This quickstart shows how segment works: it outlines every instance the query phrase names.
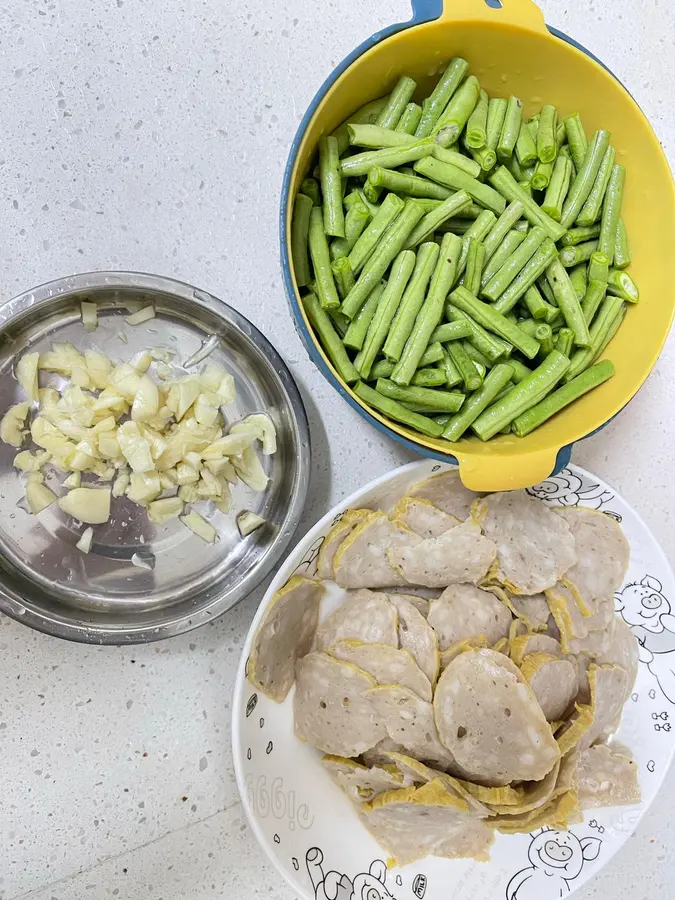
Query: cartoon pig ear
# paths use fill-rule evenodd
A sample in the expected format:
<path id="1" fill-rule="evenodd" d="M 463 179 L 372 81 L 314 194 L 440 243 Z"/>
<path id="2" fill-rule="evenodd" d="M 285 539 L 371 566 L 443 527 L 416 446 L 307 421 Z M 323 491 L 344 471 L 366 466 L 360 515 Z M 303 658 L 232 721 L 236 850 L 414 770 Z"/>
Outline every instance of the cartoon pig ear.
<path id="1" fill-rule="evenodd" d="M 662 590 L 662 585 L 660 581 L 654 577 L 647 574 L 640 582 L 643 586 L 648 587 L 659 592 L 663 591 Z"/>
<path id="2" fill-rule="evenodd" d="M 386 877 L 386 866 L 384 862 L 380 860 L 374 860 L 370 867 L 370 874 L 383 884 L 385 883 Z"/>
<path id="3" fill-rule="evenodd" d="M 589 861 L 594 860 L 598 857 L 602 843 L 600 839 L 593 837 L 588 837 L 580 840 L 584 859 Z"/>

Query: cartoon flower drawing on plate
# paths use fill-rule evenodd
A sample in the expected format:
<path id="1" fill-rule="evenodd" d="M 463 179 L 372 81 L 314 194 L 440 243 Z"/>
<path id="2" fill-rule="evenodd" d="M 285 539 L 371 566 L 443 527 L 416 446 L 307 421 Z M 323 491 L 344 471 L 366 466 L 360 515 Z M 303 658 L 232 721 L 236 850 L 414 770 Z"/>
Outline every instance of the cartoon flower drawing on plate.
<path id="1" fill-rule="evenodd" d="M 662 584 L 657 578 L 647 574 L 638 582 L 628 584 L 614 595 L 616 609 L 630 627 L 639 645 L 639 657 L 656 679 L 663 694 L 670 702 L 675 704 L 675 616 L 672 612 L 671 604 L 664 594 Z"/>
<path id="2" fill-rule="evenodd" d="M 586 862 L 598 858 L 602 842 L 598 837 L 579 838 L 572 832 L 560 832 L 545 828 L 534 834 L 528 850 L 528 858 L 531 865 L 517 872 L 512 878 L 506 888 L 506 900 L 543 900 L 543 898 L 564 897 L 572 890 L 570 883 L 580 875 Z"/>

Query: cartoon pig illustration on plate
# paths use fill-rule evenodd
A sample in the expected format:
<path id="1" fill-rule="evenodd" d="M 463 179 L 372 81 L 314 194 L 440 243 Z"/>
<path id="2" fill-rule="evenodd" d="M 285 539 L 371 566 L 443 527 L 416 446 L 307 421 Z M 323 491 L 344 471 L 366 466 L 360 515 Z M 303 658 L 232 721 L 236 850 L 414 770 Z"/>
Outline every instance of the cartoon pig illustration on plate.
<path id="1" fill-rule="evenodd" d="M 546 900 L 565 897 L 571 890 L 569 882 L 578 877 L 583 868 L 585 861 L 596 859 L 600 851 L 601 842 L 599 838 L 589 837 L 580 839 L 571 832 L 560 832 L 547 829 L 543 829 L 533 837 L 527 854 L 531 865 L 515 874 L 506 888 L 506 900 Z"/>
<path id="2" fill-rule="evenodd" d="M 385 884 L 387 870 L 384 862 L 376 859 L 370 866 L 369 872 L 357 875 L 353 881 L 347 876 L 334 871 L 324 874 L 323 867 L 323 852 L 315 846 L 306 853 L 306 864 L 315 894 L 316 900 L 395 900 L 394 896 L 390 893 Z"/>

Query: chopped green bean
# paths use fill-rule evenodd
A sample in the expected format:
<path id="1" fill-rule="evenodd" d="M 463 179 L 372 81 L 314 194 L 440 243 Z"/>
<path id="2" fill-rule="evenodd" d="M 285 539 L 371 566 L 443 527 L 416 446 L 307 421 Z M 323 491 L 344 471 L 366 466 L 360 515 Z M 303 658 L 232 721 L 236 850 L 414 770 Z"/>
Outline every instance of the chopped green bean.
<path id="1" fill-rule="evenodd" d="M 348 256 L 354 246 L 366 227 L 370 218 L 370 213 L 367 206 L 359 201 L 350 206 L 345 216 L 345 237 L 333 240 L 330 246 L 330 251 L 331 259 L 336 260 L 340 258 Z"/>
<path id="2" fill-rule="evenodd" d="M 607 346 L 611 341 L 622 324 L 628 311 L 624 303 L 619 312 L 612 321 L 605 334 L 604 338 L 601 342 L 598 350 L 593 357 L 593 362 L 596 362 L 602 355 Z"/>
<path id="3" fill-rule="evenodd" d="M 560 242 L 563 247 L 575 246 L 588 241 L 596 239 L 600 233 L 600 225 L 596 224 L 590 226 L 576 227 L 570 230 L 562 237 Z"/>
<path id="4" fill-rule="evenodd" d="M 355 365 L 362 378 L 367 381 L 374 362 L 384 343 L 406 287 L 412 274 L 416 259 L 415 254 L 411 251 L 403 250 L 397 257 L 393 263 L 388 282 L 369 327 L 360 353 L 356 356 Z"/>
<path id="5" fill-rule="evenodd" d="M 569 358 L 574 347 L 574 334 L 571 329 L 564 327 L 558 331 L 555 345 L 555 349 L 564 354 Z"/>
<path id="6" fill-rule="evenodd" d="M 477 178 L 481 173 L 481 169 L 480 164 L 451 149 L 445 148 L 436 143 L 433 143 L 431 156 L 438 161 L 454 166 L 467 174 L 473 178 Z"/>
<path id="7" fill-rule="evenodd" d="M 404 247 L 410 235 L 423 215 L 423 209 L 413 200 L 407 200 L 400 214 L 380 240 L 365 264 L 355 285 L 342 303 L 341 311 L 349 318 L 353 318 L 366 300 L 373 288 L 382 277 L 391 263 Z"/>
<path id="8" fill-rule="evenodd" d="M 467 340 L 463 340 L 462 344 L 468 355 L 475 363 L 478 363 L 487 370 L 491 368 L 493 364 Z M 458 309 L 457 312 L 461 312 Z"/>
<path id="9" fill-rule="evenodd" d="M 590 227 L 599 222 L 601 218 L 603 204 L 606 192 L 614 166 L 616 157 L 616 149 L 610 145 L 606 150 L 591 191 L 578 216 L 576 222 L 579 227 Z"/>
<path id="10" fill-rule="evenodd" d="M 401 146 L 376 150 L 371 150 L 341 159 L 341 170 L 343 179 L 367 175 L 369 169 L 376 165 L 386 168 L 396 168 L 409 162 L 417 161 L 432 154 L 433 142 L 426 140 L 415 141 L 412 137 L 410 146 Z M 400 137 L 408 138 L 404 134 Z"/>
<path id="11" fill-rule="evenodd" d="M 468 337 L 470 333 L 470 327 L 464 322 L 460 321 L 456 321 L 439 325 L 431 335 L 430 342 L 437 342 L 445 343 L 449 341 L 458 340 Z"/>
<path id="12" fill-rule="evenodd" d="M 537 154 L 540 161 L 545 164 L 554 162 L 558 153 L 558 146 L 556 136 L 558 124 L 558 117 L 557 108 L 549 104 L 545 104 L 542 108 L 538 125 L 537 134 Z"/>
<path id="13" fill-rule="evenodd" d="M 388 417 L 409 427 L 423 434 L 433 437 L 440 437 L 444 428 L 428 417 L 409 410 L 400 403 L 379 393 L 361 381 L 354 387 L 354 393 L 369 406 Z"/>
<path id="14" fill-rule="evenodd" d="M 430 157 L 416 161 L 414 167 L 417 172 L 439 183 L 458 191 L 465 191 L 480 204 L 500 216 L 506 207 L 506 200 L 495 190 L 473 178 L 454 166 Z"/>
<path id="15" fill-rule="evenodd" d="M 322 136 L 319 141 L 319 161 L 323 202 L 324 231 L 326 235 L 341 238 L 345 238 L 344 221 L 344 213 L 342 203 L 342 177 L 341 173 L 337 139 L 331 136 Z"/>
<path id="16" fill-rule="evenodd" d="M 568 272 L 570 281 L 575 291 L 577 297 L 581 302 L 586 294 L 588 283 L 588 271 L 585 263 L 580 264 L 575 266 Z"/>
<path id="17" fill-rule="evenodd" d="M 521 381 L 504 397 L 484 410 L 472 425 L 472 429 L 482 441 L 488 440 L 519 416 L 546 397 L 570 367 L 570 359 L 554 349 L 539 366 Z"/>
<path id="18" fill-rule="evenodd" d="M 590 326 L 598 309 L 604 300 L 607 292 L 607 280 L 592 280 L 589 281 L 587 289 L 582 301 L 582 312 L 587 323 Z"/>
<path id="19" fill-rule="evenodd" d="M 414 135 L 420 121 L 422 114 L 422 107 L 415 103 L 408 103 L 397 124 L 395 130 L 400 133 Z"/>
<path id="20" fill-rule="evenodd" d="M 314 206 L 321 206 L 321 198 L 319 184 L 317 180 L 311 176 L 303 180 L 300 187 L 300 191 L 311 199 Z"/>
<path id="21" fill-rule="evenodd" d="M 596 239 L 579 244 L 563 248 L 560 252 L 560 257 L 561 261 L 566 268 L 571 268 L 588 261 L 593 253 L 599 250 L 599 243 Z"/>
<path id="22" fill-rule="evenodd" d="M 522 122 L 516 146 L 516 155 L 521 166 L 528 167 L 536 164 L 538 159 L 536 141 L 529 124 Z"/>
<path id="23" fill-rule="evenodd" d="M 607 257 L 603 253 L 596 252 L 591 255 L 588 267 L 588 277 L 589 281 L 593 280 L 607 283 L 609 276 L 609 262 Z"/>
<path id="24" fill-rule="evenodd" d="M 382 281 L 377 284 L 372 291 L 365 302 L 351 321 L 350 325 L 343 339 L 343 343 L 349 348 L 359 351 L 363 347 L 367 332 L 375 314 L 385 288 L 386 283 Z"/>
<path id="25" fill-rule="evenodd" d="M 453 193 L 449 189 L 427 179 L 403 174 L 397 171 L 375 166 L 369 170 L 366 184 L 416 198 L 423 198 L 441 201 L 446 200 Z M 471 201 L 467 194 L 468 203 Z"/>
<path id="26" fill-rule="evenodd" d="M 446 315 L 453 323 L 461 322 L 469 328 L 469 334 L 467 340 L 481 355 L 490 365 L 501 359 L 510 356 L 513 348 L 512 344 L 489 332 L 471 316 L 458 307 L 450 303 L 446 303 Z M 478 361 L 483 362 L 483 358 Z"/>
<path id="27" fill-rule="evenodd" d="M 486 145 L 490 150 L 495 151 L 495 156 L 506 114 L 508 105 L 508 100 L 501 98 L 494 98 L 489 100 L 488 109 L 486 139 Z"/>
<path id="28" fill-rule="evenodd" d="M 419 244 L 425 242 L 444 221 L 453 216 L 459 211 L 470 203 L 470 198 L 467 192 L 460 190 L 452 194 L 437 207 L 424 215 L 410 235 L 407 240 L 405 249 L 413 249 Z"/>
<path id="29" fill-rule="evenodd" d="M 553 175 L 554 163 L 543 163 L 539 160 L 536 164 L 531 180 L 531 185 L 534 190 L 545 190 L 549 187 L 552 176 Z"/>
<path id="30" fill-rule="evenodd" d="M 409 135 L 375 125 L 349 124 L 348 129 L 351 146 L 356 146 L 372 150 L 390 149 L 398 147 L 409 147 L 416 143 L 416 139 Z"/>
<path id="31" fill-rule="evenodd" d="M 454 365 L 459 372 L 466 390 L 471 391 L 475 391 L 481 386 L 483 379 L 480 373 L 476 368 L 474 361 L 470 358 L 463 345 L 459 342 L 455 342 L 447 345 L 446 349 Z"/>
<path id="32" fill-rule="evenodd" d="M 469 244 L 472 239 L 482 242 L 489 233 L 496 221 L 496 217 L 494 213 L 489 210 L 484 210 L 465 232 L 462 241 L 462 250 L 456 280 L 465 272 L 467 262 L 469 249 Z"/>
<path id="33" fill-rule="evenodd" d="M 439 324 L 442 316 L 445 299 L 454 280 L 461 250 L 461 240 L 456 236 L 449 233 L 443 236 L 435 270 L 423 305 L 418 315 L 400 358 L 392 375 L 392 380 L 402 386 L 408 385 L 429 342 L 431 335 Z"/>
<path id="34" fill-rule="evenodd" d="M 309 293 L 302 300 L 309 321 L 319 338 L 327 356 L 339 377 L 348 384 L 358 381 L 359 374 L 348 356 L 345 348 L 328 315 L 321 305 L 315 294 Z"/>
<path id="35" fill-rule="evenodd" d="M 453 387 L 458 385 L 462 382 L 462 378 L 461 374 L 453 362 L 446 348 L 443 346 L 443 359 L 437 364 L 444 374 L 447 387 Z"/>
<path id="36" fill-rule="evenodd" d="M 559 240 L 568 228 L 555 222 L 548 216 L 542 212 L 535 202 L 518 184 L 506 168 L 502 166 L 489 177 L 490 182 L 508 202 L 519 200 L 523 203 L 525 219 L 526 217 L 531 225 L 543 227 L 550 238 L 555 241 Z"/>
<path id="37" fill-rule="evenodd" d="M 426 349 L 420 360 L 419 367 L 429 366 L 442 360 L 443 358 L 443 346 L 440 342 L 436 341 L 429 344 Z"/>
<path id="38" fill-rule="evenodd" d="M 601 130 L 596 132 L 592 141 L 589 145 L 584 161 L 573 182 L 563 208 L 561 223 L 565 230 L 569 229 L 576 220 L 591 192 L 611 137 L 608 131 Z"/>
<path id="39" fill-rule="evenodd" d="M 296 283 L 300 288 L 308 285 L 311 277 L 309 268 L 308 249 L 308 241 L 310 217 L 313 204 L 311 198 L 300 192 L 295 199 L 291 230 L 291 244 L 293 267 Z"/>
<path id="40" fill-rule="evenodd" d="M 334 309 L 327 310 L 327 312 L 336 330 L 342 339 L 346 335 L 351 321 L 338 310 Z"/>
<path id="41" fill-rule="evenodd" d="M 418 249 L 415 266 L 402 298 L 383 348 L 383 352 L 386 358 L 395 363 L 400 359 L 403 349 L 412 330 L 417 317 L 423 305 L 428 285 L 435 269 L 439 254 L 439 244 L 429 242 L 421 245 Z"/>
<path id="42" fill-rule="evenodd" d="M 588 141 L 581 118 L 578 113 L 564 118 L 564 125 L 573 163 L 577 170 L 581 169 L 588 147 Z"/>
<path id="43" fill-rule="evenodd" d="M 631 262 L 631 255 L 627 232 L 624 221 L 620 217 L 617 229 L 615 248 L 614 266 L 619 269 L 625 269 Z"/>
<path id="44" fill-rule="evenodd" d="M 482 295 L 492 301 L 497 300 L 515 279 L 545 240 L 546 234 L 542 227 L 537 226 L 530 231 L 523 242 L 482 290 Z"/>
<path id="45" fill-rule="evenodd" d="M 481 242 L 472 237 L 469 240 L 464 279 L 464 286 L 473 294 L 477 295 L 480 289 L 482 272 L 484 267 L 486 252 L 485 245 Z"/>
<path id="46" fill-rule="evenodd" d="M 575 344 L 580 347 L 587 347 L 590 343 L 589 330 L 585 319 L 582 313 L 578 297 L 566 270 L 557 256 L 550 264 L 546 271 L 547 279 L 555 297 L 557 305 L 564 317 L 567 325 L 575 334 Z"/>
<path id="47" fill-rule="evenodd" d="M 513 358 L 508 361 L 508 364 L 513 368 L 513 374 L 512 378 L 515 383 L 519 383 L 527 378 L 533 371 L 518 359 L 517 358 Z"/>
<path id="48" fill-rule="evenodd" d="M 517 231 L 513 230 L 509 231 L 487 264 L 484 270 L 481 281 L 481 286 L 485 287 L 494 276 L 520 246 L 525 239 L 526 235 Z"/>
<path id="49" fill-rule="evenodd" d="M 331 267 L 338 294 L 341 300 L 344 299 L 355 284 L 355 277 L 347 257 L 340 257 L 332 263 Z"/>
<path id="50" fill-rule="evenodd" d="M 355 274 L 359 273 L 372 254 L 378 242 L 383 236 L 389 227 L 403 210 L 405 203 L 402 199 L 395 195 L 390 193 L 385 198 L 380 208 L 374 217 L 357 240 L 349 254 L 349 262 Z"/>
<path id="51" fill-rule="evenodd" d="M 340 303 L 332 272 L 328 245 L 323 223 L 323 212 L 321 207 L 313 207 L 310 212 L 309 235 L 309 248 L 316 284 L 316 288 L 319 300 L 323 309 L 340 308 Z"/>
<path id="52" fill-rule="evenodd" d="M 424 106 L 421 118 L 415 133 L 416 137 L 425 137 L 430 135 L 439 118 L 453 95 L 461 83 L 468 71 L 469 65 L 466 60 L 457 57 L 452 59 Z"/>
<path id="53" fill-rule="evenodd" d="M 509 204 L 489 232 L 483 241 L 486 253 L 486 264 L 493 257 L 505 238 L 509 232 L 521 218 L 523 211 L 523 206 L 520 201 L 516 201 Z"/>
<path id="54" fill-rule="evenodd" d="M 487 138 L 487 120 L 489 99 L 486 90 L 480 90 L 479 99 L 475 107 L 468 120 L 466 130 L 466 141 L 469 148 L 477 150 L 485 147 Z"/>
<path id="55" fill-rule="evenodd" d="M 522 120 L 522 101 L 515 96 L 511 96 L 508 101 L 506 112 L 499 139 L 496 150 L 498 159 L 502 161 L 510 159 L 513 155 L 521 128 Z"/>
<path id="56" fill-rule="evenodd" d="M 590 339 L 588 347 L 576 351 L 571 359 L 571 367 L 565 375 L 565 381 L 570 381 L 591 365 L 599 353 L 607 335 L 616 317 L 620 315 L 624 304 L 621 298 L 608 295 L 602 303 L 590 328 Z"/>
<path id="57" fill-rule="evenodd" d="M 435 137 L 437 143 L 446 148 L 456 142 L 467 123 L 479 100 L 480 94 L 480 84 L 477 78 L 471 74 L 462 84 L 450 100 L 433 128 L 432 133 Z"/>
<path id="58" fill-rule="evenodd" d="M 561 222 L 563 205 L 568 193 L 572 179 L 573 165 L 571 159 L 561 154 L 556 160 L 550 182 L 541 209 L 556 222 Z"/>
<path id="59" fill-rule="evenodd" d="M 440 390 L 436 390 L 422 387 L 400 386 L 392 381 L 384 379 L 377 379 L 376 390 L 385 396 L 397 401 L 421 406 L 430 411 L 435 410 L 439 412 L 455 412 L 460 409 L 464 401 L 463 393 Z"/>
<path id="60" fill-rule="evenodd" d="M 523 437 L 542 425 L 554 415 L 582 396 L 608 380 L 614 375 L 614 366 L 608 359 L 591 367 L 556 390 L 543 400 L 516 418 L 513 422 L 513 431 L 518 437 Z"/>
<path id="61" fill-rule="evenodd" d="M 538 343 L 491 306 L 483 302 L 470 293 L 463 287 L 459 287 L 449 296 L 450 303 L 461 310 L 483 327 L 510 343 L 531 360 L 535 357 L 539 349 Z"/>
<path id="62" fill-rule="evenodd" d="M 545 320 L 548 314 L 549 305 L 544 299 L 534 283 L 524 294 L 524 302 L 527 309 L 531 316 L 537 320 Z"/>
<path id="63" fill-rule="evenodd" d="M 398 81 L 388 98 L 387 102 L 377 117 L 375 124 L 383 128 L 394 129 L 398 123 L 407 105 L 411 100 L 417 86 L 415 81 L 407 76 L 402 76 Z"/>
<path id="64" fill-rule="evenodd" d="M 617 296 L 630 303 L 637 303 L 639 300 L 639 290 L 635 282 L 627 272 L 614 268 L 609 270 L 607 291 L 610 294 Z"/>
<path id="65" fill-rule="evenodd" d="M 622 203 L 626 171 L 622 165 L 617 164 L 613 168 L 604 198 L 600 233 L 597 249 L 608 257 L 609 265 L 613 264 L 616 246 L 616 238 Z"/>
<path id="66" fill-rule="evenodd" d="M 487 376 L 482 386 L 465 401 L 461 410 L 449 420 L 443 433 L 445 439 L 451 441 L 457 441 L 487 407 L 494 402 L 498 395 L 512 379 L 513 369 L 510 364 L 498 364 Z"/>

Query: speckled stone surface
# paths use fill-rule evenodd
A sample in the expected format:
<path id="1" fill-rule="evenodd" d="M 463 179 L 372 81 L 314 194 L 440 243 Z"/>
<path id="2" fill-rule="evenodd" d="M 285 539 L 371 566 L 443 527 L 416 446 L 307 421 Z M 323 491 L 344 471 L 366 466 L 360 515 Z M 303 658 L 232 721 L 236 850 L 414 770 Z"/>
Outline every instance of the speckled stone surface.
<path id="1" fill-rule="evenodd" d="M 276 343 L 298 379 L 310 413 L 315 462 L 310 500 L 301 531 L 361 483 L 413 458 L 369 428 L 324 382 L 307 358 L 290 322 L 279 270 L 277 211 L 282 172 L 290 142 L 309 100 L 330 69 L 359 42 L 388 23 L 409 17 L 405 0 L 334 0 L 325 3 L 191 0 L 172 4 L 151 0 L 26 0 L 5 3 L 0 11 L 2 130 L 0 145 L 0 297 L 7 297 L 41 282 L 76 271 L 111 268 L 151 271 L 184 279 L 211 291 L 242 311 Z M 240 648 L 261 592 L 219 621 L 178 639 L 141 648 L 86 648 L 41 636 L 5 618 L 0 619 L 0 899 L 83 900 L 118 897 L 122 900 L 251 900 L 293 897 L 261 854 L 243 819 L 231 764 L 229 698 Z M 673 162 L 675 158 L 675 117 L 673 113 L 675 10 L 667 0 L 628 0 L 612 5 L 595 0 L 544 1 L 547 20 L 590 47 L 624 81 L 649 116 Z M 576 450 L 574 460 L 607 479 L 641 512 L 672 559 L 675 550 L 674 487 L 666 464 L 675 440 L 673 418 L 675 351 L 672 341 L 638 399 L 605 431 Z M 577 896 L 582 900 L 667 900 L 675 882 L 675 775 L 671 773 L 659 802 L 615 861 Z"/>

